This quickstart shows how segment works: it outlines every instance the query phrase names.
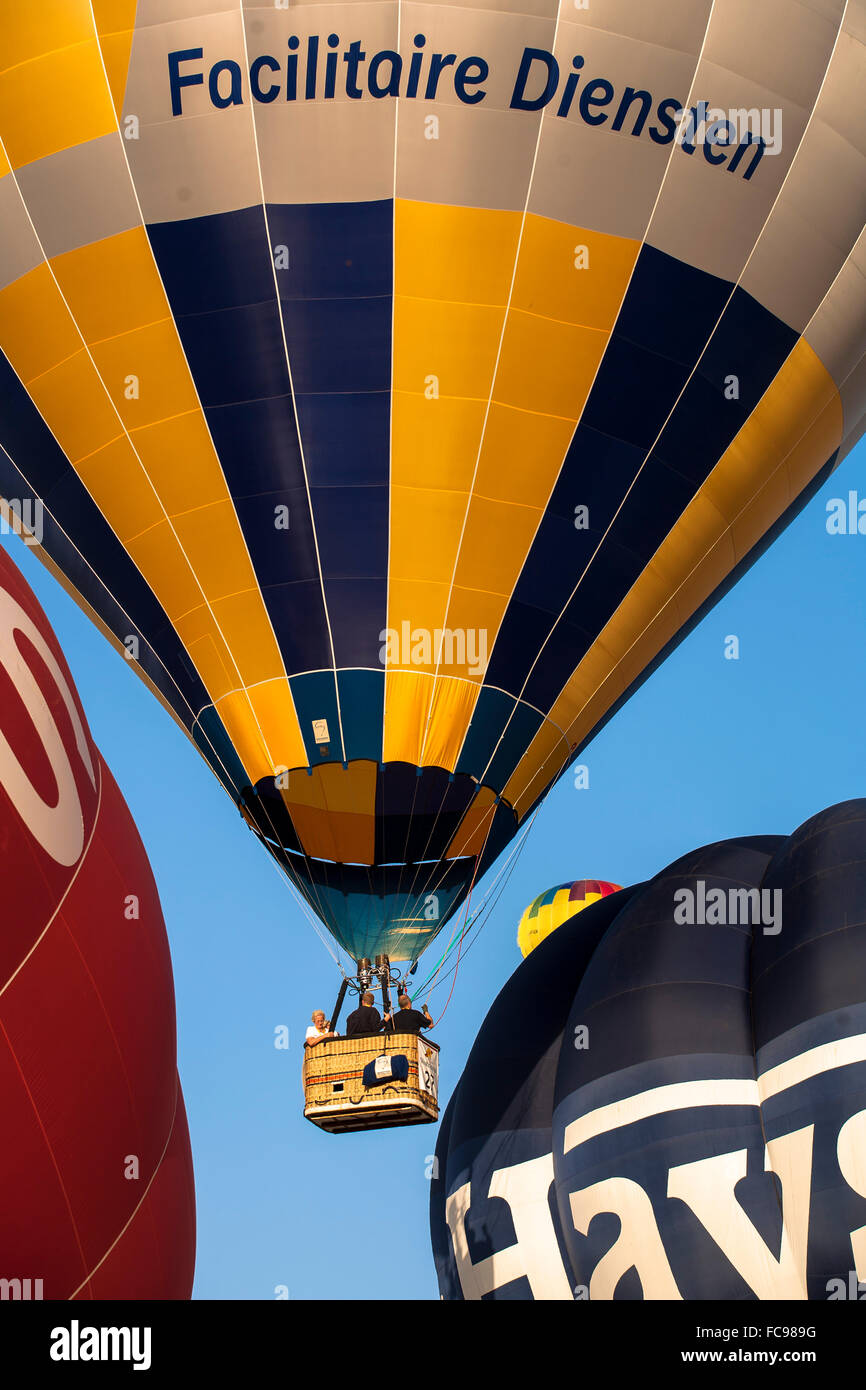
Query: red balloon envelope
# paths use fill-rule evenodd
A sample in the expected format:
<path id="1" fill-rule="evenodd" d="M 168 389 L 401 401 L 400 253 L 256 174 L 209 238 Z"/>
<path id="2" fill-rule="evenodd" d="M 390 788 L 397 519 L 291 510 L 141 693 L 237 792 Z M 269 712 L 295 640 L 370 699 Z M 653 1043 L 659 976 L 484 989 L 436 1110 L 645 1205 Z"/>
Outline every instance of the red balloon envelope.
<path id="1" fill-rule="evenodd" d="M 133 819 L 93 740 L 61 649 L 35 597 L 4 551 L 0 550 L 0 1111 L 0 1282 L 3 1297 L 187 1299 L 192 1287 L 195 1244 L 194 1185 L 188 1128 L 176 1066 L 175 1004 L 169 947 L 154 879 Z"/>

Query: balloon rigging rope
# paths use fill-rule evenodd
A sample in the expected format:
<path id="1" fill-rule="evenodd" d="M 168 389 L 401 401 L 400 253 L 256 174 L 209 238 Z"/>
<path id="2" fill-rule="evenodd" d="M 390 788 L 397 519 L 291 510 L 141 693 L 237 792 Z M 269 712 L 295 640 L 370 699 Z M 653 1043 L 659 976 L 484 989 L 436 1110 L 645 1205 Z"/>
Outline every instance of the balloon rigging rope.
<path id="1" fill-rule="evenodd" d="M 471 920 L 463 928 L 463 932 L 467 932 L 478 919 L 480 915 L 486 911 L 488 916 L 496 902 L 491 903 L 491 899 L 504 875 L 510 876 L 523 849 L 530 831 L 541 806 L 534 811 L 528 824 L 524 829 L 517 843 L 512 849 L 485 892 L 481 903 Z M 455 927 L 448 944 L 434 969 L 417 988 L 418 993 L 424 992 L 438 974 L 445 960 L 457 942 L 459 928 Z M 496 896 L 497 902 L 505 885 L 503 884 Z"/>
<path id="2" fill-rule="evenodd" d="M 517 861 L 525 845 L 528 834 L 539 808 L 537 808 L 520 842 L 489 889 L 481 906 L 466 929 L 467 934 L 471 927 L 475 927 L 472 939 L 465 949 L 464 960 L 480 935 L 481 931 L 490 918 L 516 867 Z M 432 984 L 428 992 L 428 1000 L 432 993 L 454 975 L 455 981 L 459 959 L 437 984 Z M 442 965 L 440 961 L 440 966 L 418 991 L 426 988 L 430 979 L 434 979 Z M 502 881 L 495 898 L 491 899 L 497 884 Z M 453 940 L 445 954 L 449 954 L 454 944 Z"/>

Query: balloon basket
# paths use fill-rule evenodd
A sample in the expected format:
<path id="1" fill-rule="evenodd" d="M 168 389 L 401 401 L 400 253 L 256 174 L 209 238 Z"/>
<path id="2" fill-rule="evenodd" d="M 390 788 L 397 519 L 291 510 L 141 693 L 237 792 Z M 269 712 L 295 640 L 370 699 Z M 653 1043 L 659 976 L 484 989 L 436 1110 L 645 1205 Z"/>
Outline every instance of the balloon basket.
<path id="1" fill-rule="evenodd" d="M 417 1034 L 398 1034 L 333 1040 L 305 1049 L 303 1071 L 304 1117 L 331 1134 L 406 1125 L 433 1123 L 438 1119 L 438 1046 Z M 409 1064 L 407 1081 L 391 1079 L 375 1086 L 365 1087 L 363 1077 L 365 1067 L 380 1057 L 404 1056 Z"/>

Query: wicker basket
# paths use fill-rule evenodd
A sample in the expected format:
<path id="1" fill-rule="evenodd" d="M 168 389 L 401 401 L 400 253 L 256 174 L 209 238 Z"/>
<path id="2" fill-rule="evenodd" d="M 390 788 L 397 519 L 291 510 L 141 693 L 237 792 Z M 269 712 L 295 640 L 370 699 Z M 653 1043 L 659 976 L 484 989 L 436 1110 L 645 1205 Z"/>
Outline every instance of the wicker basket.
<path id="1" fill-rule="evenodd" d="M 305 1049 L 303 1076 L 306 1118 L 323 1129 L 335 1133 L 408 1124 L 430 1123 L 438 1120 L 438 1045 L 422 1037 L 407 1033 L 393 1033 L 327 1041 Z M 401 1054 L 407 1058 L 409 1070 L 407 1082 L 391 1081 L 368 1089 L 364 1087 L 362 1077 L 365 1066 L 379 1056 Z"/>

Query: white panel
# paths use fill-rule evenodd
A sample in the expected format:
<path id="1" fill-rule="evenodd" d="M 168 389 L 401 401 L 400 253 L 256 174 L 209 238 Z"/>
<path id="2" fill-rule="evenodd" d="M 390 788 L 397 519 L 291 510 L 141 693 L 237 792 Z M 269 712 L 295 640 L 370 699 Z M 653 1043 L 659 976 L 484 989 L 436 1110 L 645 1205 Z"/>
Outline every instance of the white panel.
<path id="1" fill-rule="evenodd" d="M 859 363 L 866 341 L 866 232 L 864 232 L 833 283 L 808 326 L 804 336 L 840 388 Z"/>
<path id="2" fill-rule="evenodd" d="M 261 201 L 251 114 L 246 90 L 246 104 L 218 110 L 211 105 L 207 88 L 207 74 L 211 65 L 222 58 L 237 61 L 247 83 L 240 9 L 235 7 L 231 12 L 135 30 L 123 113 L 134 113 L 140 120 L 140 139 L 126 141 L 129 160 L 145 221 L 152 222 L 181 219 L 240 209 Z M 204 72 L 205 85 L 183 88 L 183 115 L 172 117 L 167 58 L 170 51 L 203 47 L 204 59 L 186 64 L 184 73 Z"/>
<path id="3" fill-rule="evenodd" d="M 438 109 L 439 140 L 426 140 L 424 120 L 430 109 L 407 102 L 401 105 L 398 132 L 398 166 L 397 195 L 406 199 L 465 206 L 513 210 L 524 208 L 537 137 L 538 117 L 528 113 L 477 109 L 461 106 Z"/>
<path id="4" fill-rule="evenodd" d="M 12 175 L 8 174 L 0 180 L 0 288 L 4 288 L 40 264 L 44 258 Z"/>
<path id="5" fill-rule="evenodd" d="M 584 27 L 626 36 L 668 49 L 696 55 L 700 52 L 712 6 L 712 0 L 657 0 L 653 3 L 643 3 L 639 0 L 589 0 L 587 8 L 578 11 L 571 0 L 563 0 L 561 18 Z"/>
<path id="6" fill-rule="evenodd" d="M 18 172 L 19 187 L 47 256 L 53 256 L 123 232 L 141 224 L 120 134 L 112 133 L 81 145 L 72 147 L 27 165 Z"/>
<path id="7" fill-rule="evenodd" d="M 530 206 L 534 212 L 606 233 L 641 239 L 644 235 L 662 182 L 671 161 L 688 159 L 681 149 L 655 142 L 650 133 L 666 134 L 657 114 L 659 104 L 670 97 L 685 103 L 693 78 L 696 56 L 568 23 L 561 24 L 555 50 L 562 72 L 559 92 L 546 109 L 538 162 Z M 604 123 L 590 124 L 581 116 L 580 97 L 595 79 L 608 81 L 615 89 L 609 105 L 589 108 L 592 116 L 606 115 Z M 628 87 L 650 92 L 653 104 L 639 135 L 633 134 L 639 111 L 637 103 L 629 108 L 619 132 L 611 128 Z M 576 52 L 585 59 L 568 115 L 559 117 L 567 75 L 573 71 L 571 59 Z"/>
<path id="8" fill-rule="evenodd" d="M 726 0 L 715 7 L 708 31 L 704 57 L 709 64 L 735 72 L 747 80 L 778 94 L 781 99 L 794 105 L 811 107 L 828 62 L 844 8 L 843 0 L 834 0 L 831 14 L 825 14 L 794 0 Z"/>

